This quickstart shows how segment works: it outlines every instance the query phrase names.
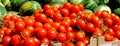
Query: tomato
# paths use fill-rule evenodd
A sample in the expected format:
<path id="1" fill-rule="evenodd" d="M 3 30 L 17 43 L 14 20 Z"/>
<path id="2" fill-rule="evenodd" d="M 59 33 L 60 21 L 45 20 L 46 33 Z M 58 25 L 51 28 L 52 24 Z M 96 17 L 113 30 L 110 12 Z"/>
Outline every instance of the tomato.
<path id="1" fill-rule="evenodd" d="M 85 32 L 78 32 L 76 33 L 75 34 L 75 39 L 79 41 L 83 41 L 85 38 Z"/>
<path id="2" fill-rule="evenodd" d="M 26 40 L 21 40 L 19 44 L 19 46 L 23 46 L 24 45 L 24 41 Z"/>
<path id="3" fill-rule="evenodd" d="M 66 35 L 67 40 L 74 39 L 75 38 L 75 34 L 72 32 L 67 32 Z"/>
<path id="4" fill-rule="evenodd" d="M 105 18 L 105 20 L 104 24 L 108 26 L 108 27 L 112 26 L 113 22 L 110 18 Z"/>
<path id="5" fill-rule="evenodd" d="M 103 28 L 104 25 L 103 20 L 101 20 L 94 24 L 95 27 L 99 28 Z"/>
<path id="6" fill-rule="evenodd" d="M 84 5 L 82 4 L 77 4 L 77 5 L 80 9 L 80 11 L 83 11 L 84 9 Z"/>
<path id="7" fill-rule="evenodd" d="M 86 44 L 85 45 L 89 44 L 90 41 L 87 39 L 86 39 L 82 41 Z"/>
<path id="8" fill-rule="evenodd" d="M 84 42 L 78 41 L 76 45 L 77 46 L 86 46 Z"/>
<path id="9" fill-rule="evenodd" d="M 106 11 L 102 11 L 101 13 L 101 17 L 104 18 L 108 17 L 109 15 L 110 14 Z"/>
<path id="10" fill-rule="evenodd" d="M 111 34 L 103 34 L 103 36 L 104 36 L 106 41 L 111 41 L 112 40 L 112 36 L 109 35 Z"/>
<path id="11" fill-rule="evenodd" d="M 66 30 L 65 26 L 61 25 L 59 25 L 57 29 L 59 32 L 66 32 Z"/>
<path id="12" fill-rule="evenodd" d="M 51 6 L 51 9 L 55 12 L 53 13 L 57 13 L 59 11 L 57 6 Z"/>
<path id="13" fill-rule="evenodd" d="M 59 28 L 57 27 L 61 24 L 59 22 L 56 22 L 52 23 L 52 26 L 55 28 Z"/>
<path id="14" fill-rule="evenodd" d="M 112 26 L 112 29 L 115 31 L 119 30 L 120 26 L 120 25 L 119 25 L 116 24 Z"/>
<path id="15" fill-rule="evenodd" d="M 11 38 L 10 36 L 5 36 L 2 41 L 2 45 L 5 46 L 9 46 Z"/>
<path id="16" fill-rule="evenodd" d="M 112 28 L 108 28 L 107 31 L 107 33 L 113 36 L 115 35 L 115 33 L 113 29 Z"/>
<path id="17" fill-rule="evenodd" d="M 1 43 L 0 46 L 3 46 Z"/>
<path id="18" fill-rule="evenodd" d="M 52 27 L 51 23 L 46 23 L 42 26 L 47 30 L 48 30 Z"/>
<path id="19" fill-rule="evenodd" d="M 64 21 L 61 22 L 61 25 L 64 25 L 66 28 L 69 27 L 70 23 L 64 20 Z"/>
<path id="20" fill-rule="evenodd" d="M 101 17 L 101 11 L 97 10 L 96 12 L 95 10 L 95 14 L 94 12 L 95 16 Z"/>
<path id="21" fill-rule="evenodd" d="M 77 13 L 81 10 L 80 9 L 79 6 L 75 5 L 72 5 L 71 10 L 72 12 Z"/>
<path id="22" fill-rule="evenodd" d="M 15 22 L 18 22 L 23 20 L 23 19 L 19 17 L 17 18 L 16 18 Z"/>
<path id="23" fill-rule="evenodd" d="M 34 42 L 35 41 L 36 46 L 39 46 L 40 44 L 40 40 L 38 38 L 34 37 L 33 38 Z"/>
<path id="24" fill-rule="evenodd" d="M 64 4 L 64 8 L 65 8 L 69 10 L 71 9 L 72 5 L 73 4 L 71 4 L 68 2 Z"/>
<path id="25" fill-rule="evenodd" d="M 41 44 L 45 44 L 49 45 L 50 44 L 50 40 L 47 38 L 42 38 L 41 40 Z"/>
<path id="26" fill-rule="evenodd" d="M 84 12 L 80 11 L 79 10 L 77 18 L 80 19 L 78 18 L 82 19 L 85 19 L 85 15 Z"/>
<path id="27" fill-rule="evenodd" d="M 94 15 L 95 16 L 92 16 L 90 20 L 91 22 L 96 24 L 99 20 L 99 17 Z"/>
<path id="28" fill-rule="evenodd" d="M 93 32 L 94 30 L 93 35 L 99 36 L 102 36 L 102 31 L 98 28 L 94 28 Z"/>
<path id="29" fill-rule="evenodd" d="M 71 21 L 70 17 L 63 17 L 65 18 L 61 21 L 68 21 L 66 22 L 71 23 Z"/>
<path id="30" fill-rule="evenodd" d="M 63 17 L 62 16 L 60 13 L 55 13 L 53 16 L 53 20 L 57 22 L 61 21 Z"/>
<path id="31" fill-rule="evenodd" d="M 21 38 L 20 35 L 13 35 L 11 39 L 11 44 L 15 46 L 18 46 L 20 42 Z"/>
<path id="32" fill-rule="evenodd" d="M 80 19 L 78 20 L 76 21 L 78 22 L 76 22 L 79 28 L 83 30 L 85 30 L 86 26 L 86 24 L 84 20 Z"/>
<path id="33" fill-rule="evenodd" d="M 47 38 L 51 40 L 54 40 L 56 38 L 57 34 L 57 32 L 55 28 L 53 26 L 51 29 L 47 31 Z"/>
<path id="34" fill-rule="evenodd" d="M 4 20 L 10 20 L 11 17 L 9 15 L 5 15 L 4 18 Z"/>
<path id="35" fill-rule="evenodd" d="M 67 26 L 66 32 L 74 32 L 74 30 L 70 25 L 68 28 Z"/>
<path id="36" fill-rule="evenodd" d="M 45 28 L 39 28 L 39 27 L 35 29 L 36 31 L 37 36 L 40 38 L 45 38 L 47 34 L 47 32 Z"/>
<path id="37" fill-rule="evenodd" d="M 35 17 L 36 21 L 38 21 L 44 23 L 46 22 L 47 18 L 47 16 L 45 14 L 41 13 L 37 14 Z"/>
<path id="38" fill-rule="evenodd" d="M 66 41 L 65 46 L 76 46 L 71 42 L 67 42 Z"/>
<path id="39" fill-rule="evenodd" d="M 30 37 L 31 35 L 31 34 L 30 30 L 26 29 L 25 28 L 22 32 L 23 37 L 26 38 Z"/>
<path id="40" fill-rule="evenodd" d="M 120 18 L 118 17 L 120 16 L 115 15 L 117 16 L 113 16 L 112 19 L 114 22 L 113 21 L 114 24 L 118 23 Z"/>
<path id="41" fill-rule="evenodd" d="M 13 28 L 15 27 L 15 25 L 14 21 L 8 21 L 8 27 Z"/>
<path id="42" fill-rule="evenodd" d="M 4 33 L 5 33 L 6 37 L 7 35 L 10 36 L 11 36 L 13 32 L 13 29 L 9 28 L 7 29 L 6 29 Z"/>
<path id="43" fill-rule="evenodd" d="M 35 46 L 35 42 L 33 38 L 26 38 L 24 42 L 24 45 L 27 46 Z"/>
<path id="44" fill-rule="evenodd" d="M 11 18 L 11 20 L 15 22 L 18 17 L 16 15 L 12 15 Z"/>
<path id="45" fill-rule="evenodd" d="M 64 33 L 59 33 L 56 38 L 57 41 L 61 42 L 65 42 L 67 38 L 66 39 L 66 34 Z"/>
<path id="46" fill-rule="evenodd" d="M 70 13 L 69 17 L 72 19 L 77 18 L 77 14 L 75 13 Z"/>
<path id="47" fill-rule="evenodd" d="M 53 19 L 52 18 L 48 18 L 46 23 L 53 23 Z"/>
<path id="48" fill-rule="evenodd" d="M 69 15 L 69 11 L 67 9 L 63 8 L 62 10 L 61 8 L 61 12 L 60 10 L 61 14 L 63 14 L 64 17 L 67 17 Z"/>
<path id="49" fill-rule="evenodd" d="M 32 26 L 27 26 L 26 29 L 30 31 L 32 34 L 34 31 L 34 27 Z"/>
<path id="50" fill-rule="evenodd" d="M 25 26 L 33 26 L 35 21 L 31 19 L 28 18 L 24 18 L 23 20 L 25 24 Z"/>
<path id="51" fill-rule="evenodd" d="M 52 17 L 53 17 L 54 11 L 51 9 L 47 9 L 45 12 L 46 15 Z"/>
<path id="52" fill-rule="evenodd" d="M 75 19 L 71 19 L 71 22 L 70 26 L 75 26 L 77 22 L 77 20 Z"/>
<path id="53" fill-rule="evenodd" d="M 43 9 L 46 10 L 51 8 L 52 7 L 48 4 L 46 4 Z"/>
<path id="54" fill-rule="evenodd" d="M 119 40 L 120 38 L 120 31 L 118 31 L 120 30 L 116 31 L 115 35 Z"/>
<path id="55" fill-rule="evenodd" d="M 25 27 L 25 23 L 23 21 L 19 21 L 15 23 L 15 26 L 16 30 L 20 32 L 24 30 Z"/>
<path id="56" fill-rule="evenodd" d="M 35 22 L 33 26 L 36 28 L 37 27 L 43 27 L 43 24 L 40 22 Z"/>
<path id="57" fill-rule="evenodd" d="M 94 28 L 95 28 L 93 24 L 91 23 L 87 23 L 86 26 L 87 30 L 86 28 L 86 32 L 93 32 Z"/>

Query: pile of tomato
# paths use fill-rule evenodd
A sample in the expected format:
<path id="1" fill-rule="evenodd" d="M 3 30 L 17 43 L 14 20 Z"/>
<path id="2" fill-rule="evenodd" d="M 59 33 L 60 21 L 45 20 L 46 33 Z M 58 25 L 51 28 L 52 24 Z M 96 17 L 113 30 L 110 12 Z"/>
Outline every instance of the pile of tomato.
<path id="1" fill-rule="evenodd" d="M 97 11 L 93 13 L 88 12 L 84 12 L 84 6 L 81 4 L 76 4 L 78 5 L 71 4 L 67 2 L 62 6 L 59 7 L 55 6 L 51 6 L 48 4 L 45 5 L 43 9 L 36 10 L 33 15 L 29 16 L 24 16 L 10 15 L 6 15 L 4 16 L 4 20 L 1 24 L 0 29 L 0 46 L 40 46 L 42 44 L 47 44 L 48 46 L 52 46 L 51 43 L 51 41 L 56 41 L 62 43 L 62 46 L 85 46 L 89 44 L 90 42 L 90 38 L 94 36 L 104 36 L 106 41 L 112 41 L 119 40 L 120 38 L 120 18 L 116 14 L 107 12 L 108 11 Z"/>

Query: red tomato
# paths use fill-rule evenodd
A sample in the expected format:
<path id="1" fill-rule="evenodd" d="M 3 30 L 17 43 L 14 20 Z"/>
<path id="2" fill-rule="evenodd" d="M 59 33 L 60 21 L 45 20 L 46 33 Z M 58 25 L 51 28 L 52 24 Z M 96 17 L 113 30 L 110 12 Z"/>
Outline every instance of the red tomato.
<path id="1" fill-rule="evenodd" d="M 120 26 L 120 25 L 119 25 L 116 24 L 112 26 L 112 29 L 115 31 L 119 30 Z"/>
<path id="2" fill-rule="evenodd" d="M 112 36 L 109 35 L 111 34 L 103 34 L 103 36 L 104 36 L 106 41 L 111 41 L 112 40 Z"/>
<path id="3" fill-rule="evenodd" d="M 76 26 L 77 24 L 76 25 L 77 21 L 76 19 L 71 19 L 71 23 L 70 26 Z"/>
<path id="4" fill-rule="evenodd" d="M 48 4 L 46 4 L 43 9 L 46 10 L 51 8 L 52 7 Z"/>
<path id="5" fill-rule="evenodd" d="M 73 19 L 77 18 L 77 14 L 75 13 L 70 13 L 69 17 L 72 19 Z"/>
<path id="6" fill-rule="evenodd" d="M 104 24 L 108 26 L 108 27 L 112 26 L 113 22 L 110 18 L 105 18 L 105 20 Z"/>
<path id="7" fill-rule="evenodd" d="M 30 30 L 26 29 L 25 28 L 22 32 L 23 37 L 26 38 L 28 38 L 32 35 L 31 34 Z"/>
<path id="8" fill-rule="evenodd" d="M 21 40 L 19 44 L 19 46 L 23 46 L 24 45 L 24 41 L 26 40 Z"/>
<path id="9" fill-rule="evenodd" d="M 71 42 L 67 42 L 66 41 L 65 46 L 76 46 Z"/>
<path id="10" fill-rule="evenodd" d="M 59 25 L 57 29 L 59 32 L 66 32 L 66 30 L 65 26 L 61 25 Z"/>
<path id="11" fill-rule="evenodd" d="M 21 39 L 20 35 L 13 35 L 11 39 L 11 41 L 12 45 L 17 46 L 19 45 Z"/>
<path id="12" fill-rule="evenodd" d="M 19 21 L 15 23 L 15 26 L 16 30 L 20 32 L 24 30 L 25 27 L 25 23 L 23 21 Z"/>
<path id="13" fill-rule="evenodd" d="M 44 23 L 46 22 L 47 18 L 47 16 L 45 14 L 41 13 L 37 14 L 35 17 L 36 21 L 38 21 Z"/>
<path id="14" fill-rule="evenodd" d="M 25 26 L 33 26 L 35 21 L 29 18 L 24 18 L 23 20 L 25 24 Z"/>
<path id="15" fill-rule="evenodd" d="M 84 5 L 82 4 L 77 4 L 77 5 L 80 9 L 80 11 L 83 11 L 84 9 Z"/>
<path id="16" fill-rule="evenodd" d="M 54 12 L 55 13 L 59 12 L 58 11 L 58 7 L 56 6 L 51 6 L 51 8 Z"/>
<path id="17" fill-rule="evenodd" d="M 69 10 L 68 10 L 64 8 L 62 10 L 61 8 L 61 12 L 65 18 L 66 17 L 69 15 Z"/>
<path id="18" fill-rule="evenodd" d="M 92 16 L 90 20 L 91 22 L 95 24 L 99 21 L 99 17 L 97 16 Z"/>
<path id="19" fill-rule="evenodd" d="M 15 27 L 15 25 L 14 21 L 8 21 L 8 27 L 13 28 Z"/>
<path id="20" fill-rule="evenodd" d="M 120 38 L 120 31 L 118 31 L 120 30 L 116 31 L 115 35 L 119 40 Z"/>
<path id="21" fill-rule="evenodd" d="M 102 33 L 100 29 L 98 28 L 94 28 L 93 32 L 94 30 L 93 35 L 99 36 L 102 36 Z"/>
<path id="22" fill-rule="evenodd" d="M 41 44 L 45 44 L 49 45 L 50 44 L 50 40 L 47 38 L 42 38 L 41 40 Z"/>
<path id="23" fill-rule="evenodd" d="M 7 29 L 6 29 L 4 33 L 5 33 L 6 37 L 8 34 L 8 36 L 12 35 L 13 31 L 13 29 L 9 28 Z"/>
<path id="24" fill-rule="evenodd" d="M 1 43 L 0 46 L 3 46 Z"/>
<path id="25" fill-rule="evenodd" d="M 61 22 L 61 25 L 65 26 L 66 28 L 70 26 L 70 23 L 64 20 L 64 21 Z"/>
<path id="26" fill-rule="evenodd" d="M 35 42 L 33 38 L 26 38 L 24 42 L 24 45 L 27 46 L 35 46 Z"/>
<path id="27" fill-rule="evenodd" d="M 53 20 L 57 22 L 61 21 L 63 17 L 62 16 L 60 13 L 55 13 L 53 16 Z"/>
<path id="28" fill-rule="evenodd" d="M 34 25 L 35 29 L 37 27 L 43 27 L 43 24 L 40 22 L 35 22 Z"/>
<path id="29" fill-rule="evenodd" d="M 33 37 L 33 39 L 35 42 L 36 46 L 39 46 L 40 44 L 40 40 L 35 37 Z"/>
<path id="30" fill-rule="evenodd" d="M 11 18 L 11 20 L 15 22 L 18 17 L 16 15 L 12 15 Z"/>
<path id="31" fill-rule="evenodd" d="M 38 37 L 41 38 L 45 38 L 47 34 L 47 32 L 45 28 L 39 28 L 39 27 L 35 29 Z"/>
<path id="32" fill-rule="evenodd" d="M 87 27 L 86 32 L 93 32 L 94 28 L 95 28 L 93 24 L 91 23 L 87 23 L 86 27 L 86 29 Z"/>
<path id="33" fill-rule="evenodd" d="M 47 30 L 50 30 L 51 26 L 52 27 L 51 23 L 46 23 L 42 26 Z"/>
<path id="34" fill-rule="evenodd" d="M 101 11 L 97 10 L 96 12 L 95 10 L 95 15 L 99 17 L 101 17 Z"/>
<path id="35" fill-rule="evenodd" d="M 80 9 L 79 6 L 75 5 L 72 5 L 71 10 L 72 12 L 77 13 L 81 10 Z"/>
<path id="36" fill-rule="evenodd" d="M 112 28 L 108 28 L 107 31 L 107 33 L 111 35 L 112 36 L 116 35 L 115 34 L 114 30 Z"/>
<path id="37" fill-rule="evenodd" d="M 66 39 L 66 34 L 64 33 L 59 33 L 56 38 L 57 41 L 61 42 L 65 42 L 67 38 Z"/>
<path id="38" fill-rule="evenodd" d="M 85 45 L 89 44 L 90 41 L 87 39 L 86 39 L 82 41 L 86 44 Z"/>
<path id="39" fill-rule="evenodd" d="M 115 15 L 117 16 L 113 16 L 112 19 L 114 24 L 118 23 L 120 18 L 118 17 L 120 16 Z"/>
<path id="40" fill-rule="evenodd" d="M 70 25 L 68 28 L 67 26 L 66 32 L 74 32 L 74 30 Z"/>
<path id="41" fill-rule="evenodd" d="M 104 18 L 108 17 L 109 15 L 110 14 L 106 11 L 102 11 L 101 13 L 101 17 Z"/>
<path id="42" fill-rule="evenodd" d="M 67 32 L 66 35 L 67 40 L 74 39 L 75 38 L 75 34 L 72 32 Z"/>
<path id="43" fill-rule="evenodd" d="M 2 45 L 5 46 L 9 46 L 11 38 L 10 36 L 5 36 L 2 41 Z"/>
<path id="44" fill-rule="evenodd" d="M 52 18 L 48 18 L 46 23 L 53 23 L 53 19 Z"/>
<path id="45" fill-rule="evenodd" d="M 30 31 L 32 34 L 34 31 L 34 27 L 32 26 L 27 26 L 26 29 Z"/>
<path id="46" fill-rule="evenodd" d="M 87 29 L 86 28 L 86 24 L 84 20 L 80 19 L 78 20 L 76 21 L 78 22 L 76 22 L 79 28 L 83 30 Z"/>
<path id="47" fill-rule="evenodd" d="M 85 32 L 77 32 L 75 35 L 75 39 L 79 41 L 83 41 L 85 38 Z"/>
<path id="48" fill-rule="evenodd" d="M 10 20 L 10 16 L 9 15 L 5 15 L 4 18 L 4 20 Z"/>
<path id="49" fill-rule="evenodd" d="M 68 2 L 64 4 L 64 8 L 65 8 L 69 10 L 71 9 L 72 5 L 73 4 L 71 4 Z"/>
<path id="50" fill-rule="evenodd" d="M 45 12 L 46 15 L 52 17 L 53 17 L 54 11 L 51 9 L 47 9 Z"/>
<path id="51" fill-rule="evenodd" d="M 53 40 L 56 38 L 57 34 L 57 33 L 56 29 L 52 27 L 51 29 L 47 31 L 47 35 L 48 39 Z"/>
<path id="52" fill-rule="evenodd" d="M 80 42 L 77 42 L 76 46 L 86 46 L 84 42 L 78 41 Z"/>

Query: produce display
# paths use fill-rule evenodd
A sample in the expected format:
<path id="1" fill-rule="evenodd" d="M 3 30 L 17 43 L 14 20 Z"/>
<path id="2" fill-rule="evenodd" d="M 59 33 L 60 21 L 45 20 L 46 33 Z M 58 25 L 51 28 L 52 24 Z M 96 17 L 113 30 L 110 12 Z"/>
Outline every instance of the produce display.
<path id="1" fill-rule="evenodd" d="M 102 36 L 104 37 L 106 42 L 120 40 L 120 19 L 119 17 L 120 13 L 120 9 L 117 5 L 116 7 L 118 8 L 114 9 L 115 8 L 111 9 L 111 6 L 107 5 L 112 2 L 108 0 L 58 0 L 21 0 L 22 1 L 14 0 L 0 0 L 0 37 L 0 46 L 40 46 L 43 44 L 45 44 L 49 46 L 54 46 L 50 43 L 53 42 L 57 42 L 62 43 L 62 46 L 86 46 L 90 43 L 90 39 L 95 36 Z M 118 5 L 119 4 L 119 0 L 115 0 L 118 1 Z"/>

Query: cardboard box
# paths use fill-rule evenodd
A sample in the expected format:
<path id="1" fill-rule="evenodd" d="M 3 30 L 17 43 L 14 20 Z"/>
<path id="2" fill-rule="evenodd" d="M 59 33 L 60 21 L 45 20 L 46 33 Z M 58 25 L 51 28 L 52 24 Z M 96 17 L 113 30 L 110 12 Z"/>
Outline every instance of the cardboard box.
<path id="1" fill-rule="evenodd" d="M 92 37 L 90 40 L 90 44 L 86 45 L 89 46 L 97 46 L 97 37 Z"/>
<path id="2" fill-rule="evenodd" d="M 120 40 L 116 41 L 111 41 L 109 42 L 105 41 L 104 37 L 100 36 L 99 38 L 98 36 L 98 45 L 96 46 L 120 46 Z"/>

